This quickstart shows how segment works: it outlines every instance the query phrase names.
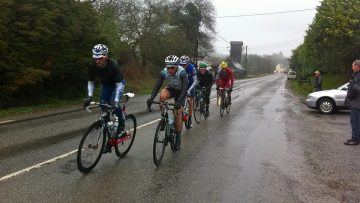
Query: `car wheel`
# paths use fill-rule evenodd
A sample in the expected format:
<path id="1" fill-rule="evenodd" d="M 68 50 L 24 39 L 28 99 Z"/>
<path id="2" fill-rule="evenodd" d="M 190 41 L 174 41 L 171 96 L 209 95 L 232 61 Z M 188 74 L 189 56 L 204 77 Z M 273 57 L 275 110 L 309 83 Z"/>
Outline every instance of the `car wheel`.
<path id="1" fill-rule="evenodd" d="M 335 103 L 330 99 L 326 98 L 319 100 L 319 106 L 318 106 L 320 111 L 325 114 L 329 114 L 334 112 L 336 108 Z"/>

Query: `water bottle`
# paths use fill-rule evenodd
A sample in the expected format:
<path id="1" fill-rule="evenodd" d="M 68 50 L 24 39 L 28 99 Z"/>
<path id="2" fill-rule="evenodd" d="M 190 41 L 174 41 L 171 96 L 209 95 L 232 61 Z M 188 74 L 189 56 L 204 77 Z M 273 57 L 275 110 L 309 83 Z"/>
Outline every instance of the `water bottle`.
<path id="1" fill-rule="evenodd" d="M 108 123 L 108 127 L 110 134 L 110 136 L 114 137 L 116 132 L 116 130 L 115 123 L 113 121 L 109 121 Z"/>
<path id="2" fill-rule="evenodd" d="M 168 122 L 169 124 L 173 124 L 174 122 L 174 115 L 172 111 L 168 111 L 167 115 L 168 113 Z"/>

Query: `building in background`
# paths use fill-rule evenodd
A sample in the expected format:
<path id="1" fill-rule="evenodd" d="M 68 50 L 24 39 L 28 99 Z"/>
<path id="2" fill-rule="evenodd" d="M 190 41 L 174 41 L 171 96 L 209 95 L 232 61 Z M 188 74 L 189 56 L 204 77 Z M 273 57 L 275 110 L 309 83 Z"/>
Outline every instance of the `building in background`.
<path id="1" fill-rule="evenodd" d="M 246 71 L 241 65 L 242 54 L 243 42 L 241 41 L 231 41 L 230 44 L 230 56 L 228 60 L 227 61 L 228 64 L 233 70 L 235 77 L 241 77 L 246 75 Z"/>

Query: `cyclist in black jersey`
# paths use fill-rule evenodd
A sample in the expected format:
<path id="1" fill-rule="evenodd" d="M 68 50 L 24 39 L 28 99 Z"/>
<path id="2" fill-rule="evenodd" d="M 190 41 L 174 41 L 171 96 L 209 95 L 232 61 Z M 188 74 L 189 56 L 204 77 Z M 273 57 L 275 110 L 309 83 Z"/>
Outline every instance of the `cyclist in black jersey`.
<path id="1" fill-rule="evenodd" d="M 108 57 L 108 46 L 101 44 L 96 44 L 92 50 L 93 56 L 93 62 L 89 65 L 88 70 L 88 98 L 84 102 L 84 107 L 88 106 L 92 100 L 95 86 L 94 82 L 96 77 L 101 80 L 102 86 L 100 97 L 100 103 L 104 104 L 115 105 L 115 114 L 118 120 L 117 134 L 121 133 L 124 129 L 124 122 L 125 122 L 122 110 L 119 106 L 119 101 L 122 95 L 125 86 L 125 82 L 119 66 L 116 61 L 113 60 Z"/>
<path id="2" fill-rule="evenodd" d="M 205 63 L 203 62 L 199 64 L 199 72 L 197 73 L 198 83 L 198 84 L 201 88 L 205 86 L 206 92 L 204 96 L 205 96 L 206 111 L 205 114 L 207 118 L 209 115 L 209 108 L 210 98 L 211 88 L 213 84 L 213 80 L 214 80 L 213 76 L 207 69 L 208 65 Z"/>

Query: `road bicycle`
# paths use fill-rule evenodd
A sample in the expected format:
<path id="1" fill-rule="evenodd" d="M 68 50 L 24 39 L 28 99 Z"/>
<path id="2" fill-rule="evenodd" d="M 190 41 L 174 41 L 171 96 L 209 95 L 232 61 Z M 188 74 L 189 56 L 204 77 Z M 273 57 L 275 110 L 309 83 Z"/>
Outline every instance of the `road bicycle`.
<path id="1" fill-rule="evenodd" d="M 126 105 L 130 97 L 134 97 L 134 93 L 124 93 L 124 98 L 122 109 L 125 120 L 125 126 L 124 130 L 121 134 L 116 133 L 117 128 L 116 124 L 117 124 L 116 117 L 114 113 L 115 107 L 107 104 L 103 104 L 92 102 L 95 106 L 101 107 L 102 111 L 99 116 L 99 119 L 92 124 L 90 126 L 82 138 L 79 145 L 77 155 L 77 165 L 79 170 L 83 173 L 88 173 L 96 166 L 100 159 L 105 149 L 106 142 L 112 147 L 110 148 L 115 148 L 115 152 L 118 157 L 124 157 L 128 153 L 132 146 L 135 138 L 137 125 L 136 118 L 133 114 L 126 114 Z M 91 111 L 88 106 L 86 109 L 89 113 Z"/>
<path id="2" fill-rule="evenodd" d="M 176 104 L 167 103 L 169 102 L 165 101 L 163 102 L 152 102 L 155 104 L 160 104 L 162 110 L 161 111 L 161 117 L 159 122 L 158 123 L 155 133 L 153 145 L 153 156 L 154 164 L 158 167 L 160 164 L 163 158 L 165 150 L 165 148 L 170 142 L 171 150 L 175 152 L 175 138 L 176 136 L 175 127 L 174 108 L 169 106 L 173 106 Z"/>
<path id="3" fill-rule="evenodd" d="M 194 117 L 197 124 L 198 122 L 198 125 L 201 121 L 201 117 L 204 117 L 204 119 L 207 119 L 208 116 L 206 114 L 206 108 L 205 99 L 206 89 L 205 87 L 199 88 L 201 87 L 197 87 L 195 90 L 195 94 L 193 106 L 194 106 Z"/>
<path id="4" fill-rule="evenodd" d="M 229 89 L 227 88 L 219 88 L 219 92 L 220 98 L 219 96 L 220 102 L 220 116 L 222 117 L 224 113 L 225 109 L 228 115 L 229 114 L 231 107 L 231 99 L 229 93 Z"/>

